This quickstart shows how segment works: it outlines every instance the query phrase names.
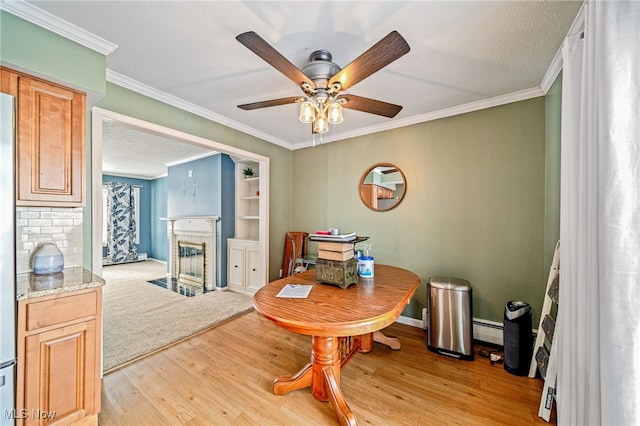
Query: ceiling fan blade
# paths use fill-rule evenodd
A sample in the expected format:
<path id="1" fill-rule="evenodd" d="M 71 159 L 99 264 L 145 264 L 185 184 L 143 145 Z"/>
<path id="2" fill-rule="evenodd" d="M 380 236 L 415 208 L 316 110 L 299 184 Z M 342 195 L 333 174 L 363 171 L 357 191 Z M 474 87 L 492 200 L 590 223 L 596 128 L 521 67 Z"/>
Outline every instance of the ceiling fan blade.
<path id="1" fill-rule="evenodd" d="M 399 58 L 409 52 L 410 48 L 405 39 L 396 31 L 393 31 L 386 36 L 341 70 L 330 79 L 329 86 L 337 82 L 341 84 L 341 90 L 346 90 Z"/>
<path id="2" fill-rule="evenodd" d="M 316 85 L 300 70 L 256 33 L 251 31 L 240 34 L 236 38 L 238 41 L 265 61 L 283 74 L 291 80 L 299 87 L 304 83 L 308 83 L 313 89 Z"/>
<path id="3" fill-rule="evenodd" d="M 301 96 L 297 96 L 295 97 L 290 97 L 257 102 L 246 104 L 238 105 L 238 108 L 245 110 L 251 110 L 268 107 L 297 103 L 304 102 L 305 98 Z"/>
<path id="4" fill-rule="evenodd" d="M 392 118 L 394 117 L 402 110 L 402 106 L 368 98 L 349 94 L 343 94 L 338 98 L 346 100 L 342 104 L 343 108 L 351 109 Z"/>

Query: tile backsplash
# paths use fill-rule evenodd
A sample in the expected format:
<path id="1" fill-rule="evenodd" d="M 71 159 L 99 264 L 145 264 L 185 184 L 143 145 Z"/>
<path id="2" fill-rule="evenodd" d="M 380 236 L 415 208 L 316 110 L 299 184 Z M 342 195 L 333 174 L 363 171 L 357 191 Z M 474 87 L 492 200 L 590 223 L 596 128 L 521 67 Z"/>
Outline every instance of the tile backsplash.
<path id="1" fill-rule="evenodd" d="M 55 208 L 33 207 L 16 207 L 16 267 L 17 273 L 28 272 L 32 269 L 30 259 L 36 247 L 42 242 L 53 242 L 59 247 L 63 254 L 65 268 L 83 265 L 83 208 Z"/>

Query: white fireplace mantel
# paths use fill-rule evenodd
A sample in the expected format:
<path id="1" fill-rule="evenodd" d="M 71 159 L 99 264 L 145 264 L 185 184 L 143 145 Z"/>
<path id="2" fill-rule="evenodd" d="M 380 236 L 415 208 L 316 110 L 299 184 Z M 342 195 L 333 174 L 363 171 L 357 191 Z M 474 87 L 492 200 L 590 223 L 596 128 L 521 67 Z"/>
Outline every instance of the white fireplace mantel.
<path id="1" fill-rule="evenodd" d="M 205 243 L 205 286 L 207 290 L 216 290 L 216 226 L 219 216 L 173 216 L 160 219 L 168 222 L 169 250 L 169 275 L 173 278 L 177 278 L 178 269 L 177 265 L 178 241 L 182 241 L 201 242 Z"/>
<path id="2" fill-rule="evenodd" d="M 215 227 L 216 222 L 221 218 L 218 216 L 173 216 L 171 217 L 164 217 L 159 219 L 169 222 L 169 225 L 174 227 L 175 230 L 177 226 L 181 230 L 188 230 L 206 232 L 210 231 L 210 227 Z"/>

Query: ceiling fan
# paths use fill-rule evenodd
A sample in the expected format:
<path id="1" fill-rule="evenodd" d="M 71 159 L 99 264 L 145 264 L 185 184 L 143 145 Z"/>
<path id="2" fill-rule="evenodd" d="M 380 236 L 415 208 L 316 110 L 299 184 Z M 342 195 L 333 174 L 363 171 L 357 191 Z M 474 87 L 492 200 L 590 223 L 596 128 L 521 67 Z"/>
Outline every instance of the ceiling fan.
<path id="1" fill-rule="evenodd" d="M 312 133 L 325 133 L 328 129 L 328 124 L 336 124 L 342 122 L 342 107 L 392 118 L 400 112 L 402 106 L 351 94 L 341 93 L 353 86 L 409 52 L 410 48 L 405 39 L 395 30 L 390 33 L 342 69 L 332 61 L 332 56 L 327 50 L 318 50 L 311 53 L 309 62 L 300 70 L 252 30 L 236 36 L 238 41 L 279 71 L 301 88 L 305 96 L 296 96 L 238 105 L 242 110 L 251 110 L 294 103 L 301 103 L 300 121 L 312 124 Z"/>

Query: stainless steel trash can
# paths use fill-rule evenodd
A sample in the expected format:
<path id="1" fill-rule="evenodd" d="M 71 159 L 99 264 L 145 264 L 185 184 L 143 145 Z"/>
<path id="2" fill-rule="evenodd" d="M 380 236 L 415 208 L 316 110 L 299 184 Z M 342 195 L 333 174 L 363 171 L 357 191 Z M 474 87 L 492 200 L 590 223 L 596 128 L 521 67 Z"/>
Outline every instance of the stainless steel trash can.
<path id="1" fill-rule="evenodd" d="M 427 346 L 429 350 L 437 353 L 465 360 L 474 360 L 473 339 L 472 290 L 468 281 L 461 279 L 449 277 L 431 277 L 427 285 L 428 313 L 428 321 L 427 325 L 428 331 Z"/>

